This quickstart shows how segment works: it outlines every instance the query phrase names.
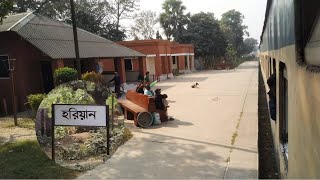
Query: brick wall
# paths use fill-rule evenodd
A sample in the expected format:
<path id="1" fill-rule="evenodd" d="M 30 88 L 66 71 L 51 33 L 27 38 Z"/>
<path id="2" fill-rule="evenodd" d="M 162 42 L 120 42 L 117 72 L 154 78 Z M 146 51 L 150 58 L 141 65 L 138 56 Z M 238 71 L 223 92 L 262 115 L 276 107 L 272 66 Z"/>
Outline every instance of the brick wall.
<path id="1" fill-rule="evenodd" d="M 103 71 L 110 72 L 114 72 L 115 70 L 114 64 L 114 60 L 112 59 L 100 59 L 103 65 Z"/>

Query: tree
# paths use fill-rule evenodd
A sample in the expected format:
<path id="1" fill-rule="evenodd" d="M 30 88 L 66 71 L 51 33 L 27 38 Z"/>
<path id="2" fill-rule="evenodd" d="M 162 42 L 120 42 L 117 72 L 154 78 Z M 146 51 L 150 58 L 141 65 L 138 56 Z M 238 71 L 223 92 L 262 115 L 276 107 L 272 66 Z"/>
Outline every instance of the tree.
<path id="1" fill-rule="evenodd" d="M 40 1 L 32 0 L 15 0 L 16 5 L 16 9 L 15 7 L 14 12 L 20 13 L 25 12 L 27 12 L 29 10 L 35 11 L 36 10 L 40 7 L 41 3 Z"/>
<path id="2" fill-rule="evenodd" d="M 180 36 L 185 29 L 185 27 L 188 23 L 190 18 L 190 13 L 186 14 L 184 12 L 187 8 L 183 5 L 181 0 L 166 0 L 162 5 L 162 10 L 163 8 L 164 12 L 160 14 L 160 23 L 165 32 L 166 35 L 168 40 L 170 40 L 179 36 Z"/>
<path id="3" fill-rule="evenodd" d="M 119 30 L 120 26 L 120 20 L 126 18 L 131 17 L 132 13 L 136 10 L 138 9 L 140 0 L 108 0 L 110 6 L 109 7 L 110 13 L 113 17 L 114 21 L 113 23 L 117 29 L 115 30 Z"/>
<path id="4" fill-rule="evenodd" d="M 61 21 L 65 21 L 65 23 L 67 19 L 71 19 L 70 1 L 68 0 L 61 0 L 57 1 L 47 0 L 42 0 L 41 2 L 40 0 L 40 4 L 38 7 L 35 11 L 38 13 L 47 17 Z M 76 1 L 75 5 L 77 6 L 78 3 Z"/>
<path id="5" fill-rule="evenodd" d="M 244 17 L 239 11 L 233 10 L 231 10 L 223 14 L 221 20 L 220 19 L 221 28 L 223 31 L 228 44 L 229 44 L 229 48 L 236 50 L 237 57 L 238 56 L 240 56 L 242 51 L 243 45 L 243 39 L 244 35 L 250 36 L 249 35 L 249 33 L 245 30 L 247 30 L 247 26 L 243 25 L 243 21 Z"/>
<path id="6" fill-rule="evenodd" d="M 101 35 L 105 30 L 106 23 L 105 21 L 106 13 L 105 15 L 105 10 L 104 8 L 105 4 L 104 2 L 94 1 L 82 0 L 78 0 L 76 4 L 76 10 L 77 26 L 83 29 L 96 34 Z M 68 24 L 72 24 L 71 15 L 68 14 L 68 18 L 64 21 L 68 23 Z"/>
<path id="7" fill-rule="evenodd" d="M 114 27 L 117 25 L 113 24 L 107 24 L 104 28 L 104 32 L 100 35 L 103 37 L 112 41 L 123 41 L 126 37 L 125 31 L 121 29 L 119 28 L 121 27 Z"/>
<path id="8" fill-rule="evenodd" d="M 3 20 L 7 14 L 8 14 L 13 10 L 13 6 L 14 4 L 13 0 L 1 0 L 0 5 L 0 25 L 3 21 Z"/>
<path id="9" fill-rule="evenodd" d="M 196 56 L 200 56 L 205 58 L 207 66 L 213 63 L 213 59 L 223 57 L 225 56 L 227 44 L 224 38 L 223 33 L 220 28 L 219 21 L 215 18 L 213 13 L 206 13 L 202 12 L 197 14 L 192 15 L 188 27 L 181 37 L 179 38 L 179 42 L 184 43 L 190 43 L 194 44 L 195 48 L 195 52 Z"/>
<path id="10" fill-rule="evenodd" d="M 133 26 L 131 28 L 131 33 L 135 39 L 152 39 L 155 35 L 155 31 L 154 27 L 159 21 L 157 17 L 157 13 L 149 10 L 150 11 L 143 11 L 138 14 L 135 14 L 135 22 Z"/>
<path id="11" fill-rule="evenodd" d="M 244 46 L 242 54 L 249 54 L 254 51 L 254 50 L 257 46 L 258 45 L 258 41 L 256 39 L 252 38 L 246 38 L 244 41 Z"/>

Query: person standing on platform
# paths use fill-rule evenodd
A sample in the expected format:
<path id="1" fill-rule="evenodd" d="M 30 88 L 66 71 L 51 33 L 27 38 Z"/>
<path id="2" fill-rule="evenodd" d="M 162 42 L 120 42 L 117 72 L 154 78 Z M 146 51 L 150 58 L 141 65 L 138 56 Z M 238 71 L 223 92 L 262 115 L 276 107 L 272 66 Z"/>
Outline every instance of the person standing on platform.
<path id="1" fill-rule="evenodd" d="M 112 80 L 109 81 L 109 83 L 112 82 L 114 82 L 115 88 L 114 92 L 116 93 L 117 97 L 117 98 L 121 97 L 121 88 L 120 90 L 121 86 L 123 90 L 124 89 L 121 85 L 121 79 L 117 72 L 115 72 L 115 75 Z"/>
<path id="2" fill-rule="evenodd" d="M 149 76 L 150 72 L 148 71 L 147 71 L 145 76 L 144 77 L 144 82 L 145 86 L 146 84 L 150 84 L 150 77 Z"/>

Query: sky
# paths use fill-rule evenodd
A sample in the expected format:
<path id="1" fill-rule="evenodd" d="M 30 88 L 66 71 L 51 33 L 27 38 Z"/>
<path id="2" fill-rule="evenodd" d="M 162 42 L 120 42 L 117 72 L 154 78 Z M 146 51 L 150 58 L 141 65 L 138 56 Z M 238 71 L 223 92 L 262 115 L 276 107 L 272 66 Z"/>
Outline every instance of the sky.
<path id="1" fill-rule="evenodd" d="M 215 14 L 216 18 L 220 19 L 222 14 L 230 10 L 234 9 L 241 12 L 245 17 L 244 21 L 244 25 L 248 26 L 248 31 L 251 37 L 255 38 L 259 41 L 263 26 L 266 6 L 267 0 L 182 0 L 184 5 L 186 6 L 187 10 L 186 12 L 190 12 L 192 14 L 198 13 L 202 11 L 203 12 L 212 12 Z M 162 11 L 162 4 L 165 0 L 140 0 L 140 10 L 150 10 L 155 11 L 160 14 Z"/>

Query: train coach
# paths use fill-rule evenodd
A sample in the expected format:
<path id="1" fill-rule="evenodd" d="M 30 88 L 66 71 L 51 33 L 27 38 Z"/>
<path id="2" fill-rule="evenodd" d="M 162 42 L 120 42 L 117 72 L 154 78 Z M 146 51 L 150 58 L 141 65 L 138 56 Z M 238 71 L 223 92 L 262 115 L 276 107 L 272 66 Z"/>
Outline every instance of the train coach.
<path id="1" fill-rule="evenodd" d="M 282 178 L 320 178 L 320 71 L 320 0 L 268 0 L 264 25 L 260 45 L 260 66 L 266 89 L 267 92 L 273 91 L 268 84 L 268 79 L 274 78 L 275 100 L 274 104 L 275 108 L 275 117 L 270 119 L 278 163 Z M 270 95 L 267 100 L 270 101 Z"/>

